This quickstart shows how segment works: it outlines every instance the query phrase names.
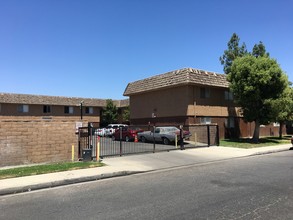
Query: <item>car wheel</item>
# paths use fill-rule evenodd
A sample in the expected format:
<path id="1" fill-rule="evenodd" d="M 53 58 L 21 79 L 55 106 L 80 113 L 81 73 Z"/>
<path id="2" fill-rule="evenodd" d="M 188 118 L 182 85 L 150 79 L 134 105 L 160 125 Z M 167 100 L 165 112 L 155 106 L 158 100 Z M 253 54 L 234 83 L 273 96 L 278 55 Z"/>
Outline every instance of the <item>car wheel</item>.
<path id="1" fill-rule="evenodd" d="M 146 142 L 146 138 L 143 136 L 142 135 L 141 140 L 144 144 Z"/>
<path id="2" fill-rule="evenodd" d="M 165 145 L 169 145 L 170 143 L 169 139 L 165 138 L 163 138 L 163 144 Z"/>
<path id="3" fill-rule="evenodd" d="M 125 138 L 126 143 L 127 142 L 131 141 L 130 140 L 130 139 L 127 135 Z"/>

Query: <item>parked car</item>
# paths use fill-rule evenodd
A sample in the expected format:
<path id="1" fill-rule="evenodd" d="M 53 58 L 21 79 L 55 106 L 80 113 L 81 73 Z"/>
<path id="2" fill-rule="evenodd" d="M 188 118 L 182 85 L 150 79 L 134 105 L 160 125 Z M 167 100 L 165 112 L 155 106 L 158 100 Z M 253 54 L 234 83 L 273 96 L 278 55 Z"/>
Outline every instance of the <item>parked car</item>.
<path id="1" fill-rule="evenodd" d="M 166 145 L 170 144 L 171 142 L 175 142 L 177 135 L 177 141 L 180 140 L 180 129 L 179 129 L 176 127 L 156 127 L 154 132 L 150 131 L 146 131 L 144 132 L 138 133 L 138 138 L 141 142 L 145 142 L 152 141 L 155 139 L 156 142 L 161 142 Z M 188 139 L 191 135 L 192 134 L 188 131 L 184 131 L 183 129 L 183 139 Z"/>
<path id="2" fill-rule="evenodd" d="M 105 132 L 105 136 L 109 136 L 111 137 L 114 133 L 116 130 L 117 129 L 120 127 L 126 127 L 129 125 L 123 124 L 109 124 L 106 128 Z"/>
<path id="3" fill-rule="evenodd" d="M 107 136 L 106 135 L 106 128 L 98 128 L 97 130 L 96 128 L 95 134 L 101 137 Z"/>
<path id="4" fill-rule="evenodd" d="M 143 132 L 143 130 L 137 127 L 138 128 L 128 127 L 123 127 L 122 130 L 122 138 L 121 140 L 125 140 L 127 142 L 136 140 L 135 139 L 135 137 L 139 134 L 137 133 Z M 117 129 L 112 136 L 112 140 L 114 141 L 115 140 L 120 140 L 120 133 L 120 129 Z"/>

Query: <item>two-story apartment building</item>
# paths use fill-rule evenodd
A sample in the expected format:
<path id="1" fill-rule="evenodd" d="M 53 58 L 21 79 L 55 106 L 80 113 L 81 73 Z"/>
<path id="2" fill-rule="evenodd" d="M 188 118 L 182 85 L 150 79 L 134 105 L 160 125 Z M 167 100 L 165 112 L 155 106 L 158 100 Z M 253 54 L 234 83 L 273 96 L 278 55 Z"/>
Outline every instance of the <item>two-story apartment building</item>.
<path id="1" fill-rule="evenodd" d="M 229 84 L 226 79 L 226 75 L 189 68 L 184 68 L 130 83 L 125 90 L 124 95 L 129 97 L 131 116 L 130 114 L 131 124 L 137 124 L 135 125 L 152 123 L 161 124 L 170 124 L 183 125 L 186 127 L 197 124 L 215 124 L 219 125 L 220 134 L 220 138 L 236 136 L 247 137 L 252 135 L 254 127 L 254 123 L 245 123 L 241 114 L 241 109 L 235 105 L 232 94 L 229 90 Z M 274 131 L 277 135 L 278 128 L 267 126 L 261 128 L 261 135 L 271 135 Z"/>

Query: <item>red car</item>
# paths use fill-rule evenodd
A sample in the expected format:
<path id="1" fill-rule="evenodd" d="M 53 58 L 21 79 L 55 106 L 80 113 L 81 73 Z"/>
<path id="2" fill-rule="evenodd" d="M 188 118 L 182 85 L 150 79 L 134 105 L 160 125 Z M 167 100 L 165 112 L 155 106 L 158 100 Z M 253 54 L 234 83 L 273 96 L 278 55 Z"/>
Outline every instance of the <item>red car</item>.
<path id="1" fill-rule="evenodd" d="M 134 141 L 137 136 L 137 135 L 139 132 L 143 132 L 143 130 L 139 128 L 127 127 L 123 127 L 122 130 L 122 138 L 121 140 L 123 140 L 127 142 L 132 141 Z M 120 140 L 120 128 L 119 130 L 118 128 L 112 136 L 112 139 L 113 141 L 118 140 Z"/>

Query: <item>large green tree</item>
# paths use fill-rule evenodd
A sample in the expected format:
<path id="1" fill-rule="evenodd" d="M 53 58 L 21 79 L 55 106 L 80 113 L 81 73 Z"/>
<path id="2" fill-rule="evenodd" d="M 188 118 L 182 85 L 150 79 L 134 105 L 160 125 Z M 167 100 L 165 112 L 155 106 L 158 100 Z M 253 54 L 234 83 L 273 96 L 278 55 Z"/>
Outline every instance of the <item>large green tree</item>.
<path id="1" fill-rule="evenodd" d="M 230 72 L 231 66 L 233 62 L 236 58 L 241 57 L 247 54 L 248 53 L 246 47 L 245 43 L 242 43 L 241 47 L 240 44 L 240 39 L 236 33 L 233 33 L 233 34 L 229 41 L 227 45 L 228 47 L 226 51 L 225 49 L 223 56 L 220 57 L 220 61 L 223 66 L 224 64 L 224 71 L 227 75 Z"/>
<path id="2" fill-rule="evenodd" d="M 118 110 L 116 106 L 111 99 L 107 99 L 106 102 L 106 106 L 102 111 L 102 126 L 106 126 L 108 124 L 112 123 L 116 123 L 118 118 Z"/>
<path id="3" fill-rule="evenodd" d="M 272 59 L 267 56 L 260 56 L 256 57 L 250 54 L 244 55 L 246 56 L 236 58 L 232 63 L 229 74 L 228 72 L 227 78 L 230 83 L 230 88 L 234 95 L 236 103 L 237 103 L 242 107 L 244 119 L 249 122 L 255 122 L 255 128 L 253 138 L 254 141 L 258 142 L 259 138 L 259 129 L 261 124 L 268 124 L 276 119 L 276 115 L 274 115 L 272 100 L 276 100 L 281 97 L 284 91 L 288 86 L 287 76 L 282 71 L 276 60 Z"/>

